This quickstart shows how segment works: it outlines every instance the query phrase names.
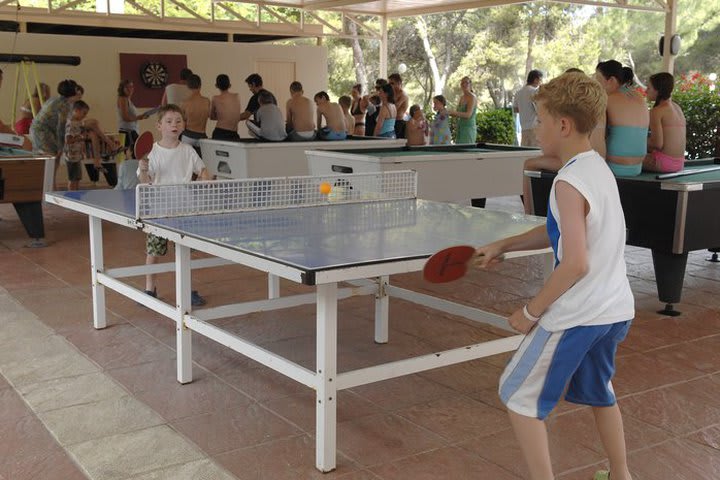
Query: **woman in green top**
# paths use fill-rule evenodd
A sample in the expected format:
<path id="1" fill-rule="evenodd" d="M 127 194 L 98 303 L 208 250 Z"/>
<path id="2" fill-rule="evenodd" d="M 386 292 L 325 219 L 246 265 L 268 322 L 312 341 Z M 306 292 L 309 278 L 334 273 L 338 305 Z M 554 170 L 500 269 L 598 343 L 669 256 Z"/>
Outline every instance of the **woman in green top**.
<path id="1" fill-rule="evenodd" d="M 477 127 L 476 123 L 477 103 L 477 98 L 472 89 L 472 83 L 468 76 L 461 78 L 460 86 L 462 91 L 462 95 L 459 102 L 457 111 L 450 111 L 449 115 L 458 118 L 456 130 L 456 144 L 475 144 L 477 140 Z"/>

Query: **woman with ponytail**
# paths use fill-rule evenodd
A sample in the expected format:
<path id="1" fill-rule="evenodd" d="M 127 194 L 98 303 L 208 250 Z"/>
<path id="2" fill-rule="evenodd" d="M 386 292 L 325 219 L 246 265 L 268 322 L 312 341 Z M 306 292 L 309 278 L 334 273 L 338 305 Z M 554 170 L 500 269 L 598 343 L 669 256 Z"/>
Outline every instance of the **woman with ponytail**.
<path id="1" fill-rule="evenodd" d="M 603 87 L 608 95 L 607 112 L 607 164 L 617 177 L 627 177 L 636 176 L 641 173 L 644 159 L 647 152 L 647 140 L 649 121 L 649 116 L 644 98 L 631 88 L 634 75 L 631 69 L 627 67 L 623 68 L 621 64 L 613 59 L 597 64 L 595 78 Z"/>
<path id="2" fill-rule="evenodd" d="M 662 72 L 650 76 L 647 93 L 648 99 L 655 102 L 653 107 L 650 111 L 650 135 L 647 142 L 648 152 L 643 163 L 643 170 L 666 173 L 676 172 L 682 170 L 684 163 L 684 157 L 686 145 L 686 120 L 681 108 L 671 99 L 672 92 L 674 88 L 674 78 L 670 73 Z"/>

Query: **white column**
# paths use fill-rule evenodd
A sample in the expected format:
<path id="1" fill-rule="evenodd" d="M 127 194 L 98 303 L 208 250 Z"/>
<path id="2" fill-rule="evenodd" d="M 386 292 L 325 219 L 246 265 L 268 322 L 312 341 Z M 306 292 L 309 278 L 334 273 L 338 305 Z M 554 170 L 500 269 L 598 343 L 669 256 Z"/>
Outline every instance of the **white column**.
<path id="1" fill-rule="evenodd" d="M 190 248 L 179 244 L 175 244 L 176 308 L 176 338 L 177 378 L 178 382 L 184 384 L 192 381 L 192 332 L 185 326 L 184 319 L 185 314 L 191 312 L 191 283 Z"/>
<path id="2" fill-rule="evenodd" d="M 378 289 L 375 298 L 375 342 L 381 344 L 387 343 L 389 335 L 389 323 L 388 319 L 389 313 L 389 297 L 386 292 L 386 287 L 389 282 L 389 276 L 382 276 L 377 279 L 378 285 Z"/>
<path id="3" fill-rule="evenodd" d="M 664 39 L 663 60 L 663 70 L 672 74 L 674 70 L 674 64 L 675 56 L 670 53 L 671 42 L 672 38 L 676 33 L 677 9 L 677 0 L 666 0 L 668 9 L 666 10 L 665 21 Z"/>
<path id="4" fill-rule="evenodd" d="M 102 220 L 91 215 L 89 218 L 89 231 L 90 251 L 91 273 L 93 304 L 93 315 L 94 327 L 101 330 L 107 326 L 106 315 L 105 289 L 104 285 L 100 284 L 98 278 L 98 272 L 104 272 L 104 258 L 103 247 Z"/>
<path id="5" fill-rule="evenodd" d="M 316 466 L 321 472 L 328 472 L 336 469 L 336 424 L 337 392 L 336 388 L 337 364 L 337 283 L 316 286 L 317 304 L 316 321 L 317 325 L 316 352 Z"/>
<path id="6" fill-rule="evenodd" d="M 380 56 L 379 74 L 380 78 L 387 78 L 388 66 L 388 20 L 386 15 L 381 18 L 381 36 L 379 58 Z"/>

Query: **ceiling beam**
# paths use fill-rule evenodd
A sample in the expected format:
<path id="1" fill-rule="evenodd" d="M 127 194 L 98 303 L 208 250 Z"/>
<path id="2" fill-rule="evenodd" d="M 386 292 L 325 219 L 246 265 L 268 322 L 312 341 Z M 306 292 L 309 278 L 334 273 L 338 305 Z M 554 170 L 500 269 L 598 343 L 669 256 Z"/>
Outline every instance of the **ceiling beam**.
<path id="1" fill-rule="evenodd" d="M 251 28 L 255 29 L 259 28 L 256 22 L 251 21 L 247 19 L 241 14 L 228 6 L 224 5 L 224 3 L 219 2 L 215 2 L 214 5 L 224 10 L 231 15 L 244 24 Z"/>
<path id="2" fill-rule="evenodd" d="M 268 6 L 289 8 L 302 9 L 302 5 L 298 2 L 293 3 L 291 2 L 274 1 L 256 0 L 211 0 L 215 2 L 242 3 L 260 6 Z"/>
<path id="3" fill-rule="evenodd" d="M 72 25 L 92 27 L 123 28 L 146 30 L 190 31 L 195 32 L 244 34 L 253 35 L 279 35 L 291 37 L 316 37 L 323 36 L 323 29 L 320 25 L 306 24 L 301 32 L 290 26 L 278 23 L 263 23 L 262 29 L 256 28 L 255 23 L 246 20 L 241 23 L 235 20 L 216 20 L 212 23 L 199 22 L 191 18 L 179 18 L 167 17 L 163 19 L 143 15 L 125 14 L 100 15 L 92 12 L 76 12 L 60 14 L 48 13 L 45 8 L 33 8 L 29 7 L 23 9 L 19 16 L 14 12 L 0 10 L 0 20 L 18 21 L 22 23 L 28 22 L 45 23 L 57 25 Z"/>
<path id="4" fill-rule="evenodd" d="M 65 11 L 72 11 L 72 8 L 79 4 L 83 2 L 85 0 L 74 0 L 66 4 L 64 4 L 54 9 L 54 11 L 58 12 Z"/>
<path id="5" fill-rule="evenodd" d="M 321 9 L 336 10 L 342 10 L 341 6 L 343 7 L 360 4 L 369 3 L 368 0 L 308 0 L 303 2 L 300 6 L 306 10 L 317 10 Z"/>
<path id="6" fill-rule="evenodd" d="M 371 33 L 370 34 L 379 38 L 381 37 L 381 33 L 377 30 L 367 25 L 366 23 L 359 20 L 354 15 L 350 14 L 345 14 L 345 18 L 359 27 Z"/>
<path id="7" fill-rule="evenodd" d="M 315 20 L 325 26 L 332 31 L 337 35 L 341 35 L 345 33 L 342 30 L 337 28 L 317 15 L 309 11 L 305 12 L 306 17 L 309 17 Z"/>
<path id="8" fill-rule="evenodd" d="M 322 36 L 352 38 L 342 27 L 338 28 L 318 15 L 318 10 L 341 15 L 365 30 L 371 37 L 362 35 L 357 38 L 378 38 L 379 32 L 358 19 L 364 16 L 375 16 L 381 18 L 426 15 L 435 13 L 527 3 L 527 0 L 462 0 L 457 2 L 433 0 L 408 2 L 409 8 L 402 8 L 402 2 L 395 3 L 392 11 L 387 11 L 388 5 L 393 2 L 374 0 L 209 0 L 238 20 L 233 21 L 241 24 L 240 28 L 247 31 L 250 27 L 257 32 L 267 31 L 271 35 L 283 29 L 285 33 L 298 32 L 300 36 Z M 168 17 L 161 12 L 155 13 L 140 0 L 125 0 L 127 5 L 137 9 L 138 13 L 123 14 L 87 12 L 73 9 L 80 0 L 70 0 L 66 5 L 58 4 L 58 0 L 48 0 L 47 8 L 24 7 L 19 13 L 14 5 L 17 0 L 0 0 L 0 17 L 12 16 L 13 21 L 28 17 L 29 12 L 34 17 L 39 10 L 49 18 L 56 18 L 48 22 L 72 24 L 71 17 L 82 18 L 84 22 L 91 18 L 94 25 L 102 23 L 97 17 L 113 20 L 113 26 L 120 28 L 123 22 L 131 23 L 140 22 L 144 19 L 161 20 L 155 29 L 162 29 L 169 23 L 191 23 L 187 19 Z M 575 4 L 653 12 L 666 12 L 670 10 L 669 3 L 676 0 L 546 0 L 552 3 Z M 265 11 L 277 19 L 280 23 L 267 24 L 259 20 L 252 22 L 229 6 L 234 3 L 255 5 L 258 11 Z M 175 5 L 199 20 L 199 29 L 205 29 L 202 24 L 216 25 L 215 9 L 212 18 L 204 18 L 179 0 L 164 0 L 161 4 Z M 302 15 L 298 25 L 294 25 L 289 18 L 283 18 L 269 7 L 284 7 L 300 10 Z M 52 10 L 57 4 L 56 14 Z M 305 20 L 313 20 L 309 25 Z"/>
<path id="9" fill-rule="evenodd" d="M 160 18 L 160 16 L 141 5 L 136 2 L 133 0 L 125 0 L 125 2 L 136 8 L 147 15 L 156 18 Z"/>
<path id="10" fill-rule="evenodd" d="M 193 10 L 183 3 L 176 0 L 164 0 L 173 4 L 177 7 L 186 12 L 197 19 L 206 23 L 210 23 L 210 20 L 204 17 Z"/>
<path id="11" fill-rule="evenodd" d="M 265 6 L 261 6 L 261 11 L 263 11 L 275 18 L 282 23 L 289 25 L 298 30 L 300 30 L 299 22 L 291 21 L 286 17 L 283 16 L 276 12 L 271 8 Z"/>
<path id="12" fill-rule="evenodd" d="M 647 11 L 649 12 L 664 13 L 666 9 L 653 5 L 644 5 L 627 3 L 622 5 L 617 3 L 612 2 L 589 0 L 546 0 L 555 3 L 581 4 L 593 6 L 613 8 L 619 8 L 628 10 Z"/>
<path id="13" fill-rule="evenodd" d="M 388 17 L 393 18 L 408 16 L 416 16 L 454 11 L 474 9 L 516 4 L 528 3 L 530 0 L 474 0 L 470 1 L 455 3 L 443 3 L 428 7 L 422 7 L 403 9 L 397 8 L 390 12 L 384 12 Z"/>

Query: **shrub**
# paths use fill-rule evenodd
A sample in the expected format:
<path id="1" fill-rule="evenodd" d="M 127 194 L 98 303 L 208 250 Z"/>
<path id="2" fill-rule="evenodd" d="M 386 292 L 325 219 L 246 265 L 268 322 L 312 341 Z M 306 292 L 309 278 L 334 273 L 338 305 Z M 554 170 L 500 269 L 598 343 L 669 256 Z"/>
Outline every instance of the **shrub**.
<path id="1" fill-rule="evenodd" d="M 506 144 L 511 145 L 516 142 L 515 124 L 513 115 L 510 109 L 495 109 L 477 113 L 477 126 L 478 136 L 477 140 L 482 142 Z"/>
<path id="2" fill-rule="evenodd" d="M 687 130 L 687 146 L 688 158 L 694 159 L 720 155 L 720 94 L 710 80 L 698 73 L 682 75 L 676 82 L 676 87 L 673 93 L 673 100 L 681 107 L 686 118 Z"/>

